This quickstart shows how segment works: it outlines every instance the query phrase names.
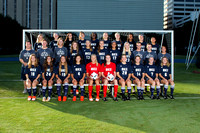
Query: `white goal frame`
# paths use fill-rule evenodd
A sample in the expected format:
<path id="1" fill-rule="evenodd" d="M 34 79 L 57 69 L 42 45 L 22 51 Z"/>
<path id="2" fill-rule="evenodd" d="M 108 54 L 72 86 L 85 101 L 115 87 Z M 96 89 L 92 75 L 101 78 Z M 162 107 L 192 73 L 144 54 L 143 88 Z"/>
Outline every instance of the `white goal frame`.
<path id="1" fill-rule="evenodd" d="M 44 32 L 48 32 L 52 33 L 57 32 L 82 32 L 80 31 L 85 32 L 120 32 L 118 33 L 122 32 L 143 33 L 156 33 L 160 34 L 169 33 L 171 34 L 171 71 L 173 81 L 174 79 L 174 31 L 172 30 L 70 30 L 64 29 L 60 30 L 54 29 L 53 30 L 47 29 L 24 29 L 23 32 L 23 49 L 25 49 L 25 35 L 26 31 L 28 33 L 36 32 L 40 33 Z"/>

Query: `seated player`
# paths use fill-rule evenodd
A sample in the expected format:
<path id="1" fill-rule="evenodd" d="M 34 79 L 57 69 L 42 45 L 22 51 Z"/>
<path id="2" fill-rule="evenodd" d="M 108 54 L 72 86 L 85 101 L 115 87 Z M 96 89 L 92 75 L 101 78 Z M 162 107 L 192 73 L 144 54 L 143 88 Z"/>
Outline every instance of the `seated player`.
<path id="1" fill-rule="evenodd" d="M 117 76 L 119 79 L 119 84 L 121 85 L 122 97 L 122 98 L 124 101 L 129 100 L 130 100 L 131 88 L 131 79 L 130 81 L 131 75 L 131 67 L 130 65 L 126 63 L 127 57 L 126 59 L 126 55 L 122 55 L 121 59 L 121 63 L 117 65 L 117 68 L 116 73 L 117 71 Z M 125 95 L 125 85 L 127 85 L 128 95 L 128 99 Z"/>
<path id="2" fill-rule="evenodd" d="M 157 98 L 158 99 L 160 99 L 159 95 L 160 93 L 160 83 L 158 77 L 158 70 L 157 66 L 154 65 L 154 58 L 152 57 L 149 58 L 149 62 L 145 67 L 145 74 L 147 83 L 150 84 L 151 88 L 150 89 L 151 93 L 151 97 L 149 98 L 154 99 L 154 95 L 153 95 L 155 87 L 156 84 Z"/>
<path id="3" fill-rule="evenodd" d="M 35 101 L 36 100 L 36 96 L 37 90 L 36 90 L 39 78 L 40 78 L 41 72 L 41 68 L 38 64 L 38 62 L 35 54 L 31 54 L 29 58 L 28 65 L 26 67 L 25 74 L 26 78 L 27 90 L 29 95 L 28 97 L 28 101 L 33 100 L 31 101 Z M 31 88 L 32 86 L 33 94 L 33 98 L 31 95 Z"/>
<path id="4" fill-rule="evenodd" d="M 86 65 L 82 64 L 82 58 L 80 54 L 78 54 L 75 56 L 75 60 L 74 63 L 71 68 L 72 73 L 71 74 L 73 86 L 73 92 L 74 98 L 73 96 L 73 101 L 76 101 L 76 94 L 78 94 L 77 91 L 78 93 L 77 87 L 78 83 L 80 86 L 81 94 L 80 101 L 84 101 L 84 80 L 86 71 L 85 66 Z"/>
<path id="5" fill-rule="evenodd" d="M 106 55 L 106 59 L 105 57 L 106 62 L 102 64 L 102 69 L 101 69 L 103 80 L 103 85 L 104 83 L 103 89 L 104 101 L 107 101 L 106 95 L 107 93 L 107 84 L 109 83 L 113 84 L 114 82 L 114 101 L 118 101 L 117 98 L 118 84 L 116 78 L 116 64 L 112 62 L 111 61 L 111 57 L 110 55 Z M 109 75 L 113 75 L 113 79 L 110 79 Z"/>
<path id="6" fill-rule="evenodd" d="M 55 74 L 55 68 L 53 66 L 53 62 L 51 57 L 49 56 L 48 55 L 44 63 L 42 71 L 42 75 L 43 81 L 42 80 L 43 88 L 42 86 L 43 97 L 42 101 L 50 101 L 51 97 L 52 89 L 53 81 Z M 48 84 L 48 96 L 46 100 L 46 90 Z"/>
<path id="7" fill-rule="evenodd" d="M 96 101 L 99 101 L 100 85 L 100 80 L 101 74 L 100 69 L 101 71 L 101 66 L 99 62 L 98 64 L 97 57 L 95 54 L 92 54 L 91 57 L 91 62 L 86 65 L 86 70 L 87 80 L 89 84 L 88 88 L 89 94 L 89 100 L 92 101 L 93 101 L 92 94 L 93 87 L 93 83 L 97 84 L 96 85 L 96 92 L 97 96 L 96 97 Z"/>
<path id="8" fill-rule="evenodd" d="M 144 68 L 142 64 L 140 64 L 141 60 L 140 56 L 136 56 L 135 59 L 135 64 L 133 66 L 133 72 L 132 77 L 134 78 L 133 83 L 136 84 L 137 84 L 138 100 L 144 100 L 143 94 L 145 86 L 145 79 L 144 81 L 145 73 Z"/>
<path id="9" fill-rule="evenodd" d="M 159 68 L 159 76 L 161 79 L 161 83 L 164 84 L 164 99 L 167 99 L 167 91 L 169 83 L 171 86 L 171 93 L 170 98 L 173 99 L 174 99 L 173 94 L 174 90 L 174 86 L 175 86 L 173 79 L 172 81 L 171 73 L 171 69 L 170 64 L 167 58 L 168 57 L 163 57 L 161 63 L 160 67 Z"/>
<path id="10" fill-rule="evenodd" d="M 63 101 L 66 101 L 67 99 L 68 87 L 69 79 L 71 71 L 71 70 L 67 63 L 66 58 L 65 56 L 61 56 L 59 64 L 59 66 L 58 66 L 56 71 L 57 85 L 58 101 L 61 101 L 62 100 L 61 95 L 61 85 L 64 84 L 63 89 L 64 87 L 64 92 Z"/>

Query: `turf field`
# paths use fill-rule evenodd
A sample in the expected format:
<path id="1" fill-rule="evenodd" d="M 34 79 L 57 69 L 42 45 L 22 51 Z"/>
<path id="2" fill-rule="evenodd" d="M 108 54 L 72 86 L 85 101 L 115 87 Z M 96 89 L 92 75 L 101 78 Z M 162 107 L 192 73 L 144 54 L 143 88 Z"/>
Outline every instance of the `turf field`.
<path id="1" fill-rule="evenodd" d="M 72 99 L 68 99 L 67 102 L 58 102 L 55 98 L 50 101 L 52 102 L 42 102 L 40 97 L 35 102 L 31 101 L 27 102 L 27 94 L 22 94 L 23 86 L 22 82 L 16 80 L 20 80 L 20 62 L 0 62 L 0 132 L 67 132 L 154 132 L 152 133 L 168 132 L 172 133 L 177 132 L 183 133 L 188 132 L 192 133 L 200 131 L 200 75 L 191 73 L 194 70 L 198 70 L 193 64 L 188 71 L 185 71 L 185 65 L 180 63 L 175 64 L 175 100 L 164 100 L 163 98 L 160 100 L 150 100 L 146 94 L 145 98 L 146 100 L 142 101 L 138 101 L 135 96 L 132 96 L 132 100 L 123 102 L 120 98 L 118 102 L 115 102 L 111 99 L 107 102 L 100 100 L 100 102 L 89 102 L 86 98 L 84 102 L 77 101 L 72 103 Z"/>

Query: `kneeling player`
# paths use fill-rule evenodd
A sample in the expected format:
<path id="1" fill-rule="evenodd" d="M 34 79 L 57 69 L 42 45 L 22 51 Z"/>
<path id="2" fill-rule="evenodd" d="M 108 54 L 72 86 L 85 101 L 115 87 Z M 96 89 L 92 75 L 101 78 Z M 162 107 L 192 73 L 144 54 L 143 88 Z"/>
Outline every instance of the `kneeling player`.
<path id="1" fill-rule="evenodd" d="M 63 100 L 61 98 L 61 84 L 64 84 L 64 92 L 63 101 L 66 101 L 67 100 L 68 86 L 68 82 L 69 82 L 68 80 L 70 76 L 71 70 L 67 63 L 66 58 L 65 56 L 61 56 L 60 60 L 59 65 L 56 71 L 57 85 L 58 101 L 59 101 Z"/>
<path id="2" fill-rule="evenodd" d="M 82 59 L 80 54 L 77 54 L 75 57 L 75 61 L 74 66 L 73 64 L 71 68 L 72 70 L 71 76 L 72 78 L 73 88 L 73 92 L 74 98 L 73 96 L 73 101 L 76 101 L 76 92 L 78 91 L 77 88 L 78 83 L 80 85 L 81 93 L 80 101 L 84 101 L 84 80 L 86 71 L 85 67 L 86 66 L 82 64 Z"/>
<path id="3" fill-rule="evenodd" d="M 42 86 L 43 97 L 42 101 L 50 101 L 51 97 L 52 89 L 53 81 L 55 74 L 55 68 L 53 68 L 53 62 L 51 57 L 49 56 L 48 55 L 45 61 L 43 67 L 42 72 L 43 82 L 42 80 L 43 88 Z M 45 96 L 46 94 L 46 90 L 48 84 L 48 95 L 47 100 Z"/>
<path id="4" fill-rule="evenodd" d="M 96 101 L 99 101 L 100 85 L 100 81 L 101 73 L 100 71 L 101 67 L 100 63 L 98 63 L 97 58 L 95 54 L 92 54 L 91 57 L 91 61 L 93 62 L 88 63 L 86 66 L 86 72 L 88 80 L 89 86 L 88 85 L 89 96 L 89 100 L 92 101 L 93 101 L 92 94 L 93 86 L 93 82 L 95 82 L 96 86 L 96 95 L 97 93 Z"/>
<path id="5" fill-rule="evenodd" d="M 147 74 L 145 74 L 147 78 L 147 83 L 151 85 L 150 92 L 151 90 L 151 97 L 149 98 L 154 99 L 154 95 L 153 95 L 155 87 L 156 84 L 157 95 L 157 99 L 160 99 L 159 95 L 160 91 L 160 83 L 158 77 L 158 70 L 157 66 L 154 65 L 154 58 L 152 57 L 149 58 L 149 62 L 145 67 L 145 73 Z"/>
<path id="6" fill-rule="evenodd" d="M 122 98 L 124 101 L 129 100 L 130 100 L 131 88 L 131 79 L 130 81 L 131 75 L 131 66 L 128 64 L 126 62 L 127 59 L 125 54 L 123 54 L 121 58 L 121 63 L 117 65 L 117 75 L 119 79 L 119 84 L 121 85 L 122 97 Z M 127 85 L 128 95 L 128 99 L 125 95 L 125 85 Z"/>
<path id="7" fill-rule="evenodd" d="M 25 71 L 26 80 L 28 95 L 29 93 L 28 100 L 29 102 L 32 98 L 32 101 L 35 101 L 36 99 L 36 94 L 37 92 L 36 87 L 39 82 L 38 81 L 39 77 L 40 78 L 41 73 L 41 69 L 39 65 L 38 64 L 38 60 L 37 62 L 36 56 L 37 55 L 34 54 L 30 55 L 29 59 L 28 64 Z M 33 90 L 33 98 L 31 95 L 31 86 Z"/>
<path id="8" fill-rule="evenodd" d="M 118 84 L 116 78 L 116 67 L 115 63 L 112 63 L 111 61 L 111 57 L 110 55 L 106 55 L 106 59 L 104 60 L 106 60 L 105 65 L 103 62 L 102 67 L 101 72 L 102 70 L 103 84 L 104 84 L 103 89 L 104 99 L 102 100 L 107 101 L 106 97 L 107 89 L 107 84 L 109 83 L 113 84 L 114 82 L 114 101 L 118 101 L 117 98 Z"/>
<path id="9" fill-rule="evenodd" d="M 144 89 L 145 85 L 145 81 L 144 78 L 145 74 L 143 65 L 140 64 L 141 59 L 140 56 L 136 56 L 135 59 L 135 64 L 133 66 L 133 72 L 132 77 L 134 78 L 133 83 L 136 84 L 137 84 L 138 100 L 142 100 L 144 99 L 143 94 Z"/>
<path id="10" fill-rule="evenodd" d="M 173 99 L 174 99 L 173 95 L 174 87 L 175 85 L 173 79 L 172 81 L 171 73 L 171 69 L 170 64 L 167 58 L 168 57 L 163 57 L 161 61 L 161 66 L 159 68 L 159 75 L 161 79 L 161 83 L 164 84 L 164 99 L 167 99 L 167 91 L 169 83 L 171 86 L 170 85 L 171 89 L 171 93 L 170 98 Z"/>

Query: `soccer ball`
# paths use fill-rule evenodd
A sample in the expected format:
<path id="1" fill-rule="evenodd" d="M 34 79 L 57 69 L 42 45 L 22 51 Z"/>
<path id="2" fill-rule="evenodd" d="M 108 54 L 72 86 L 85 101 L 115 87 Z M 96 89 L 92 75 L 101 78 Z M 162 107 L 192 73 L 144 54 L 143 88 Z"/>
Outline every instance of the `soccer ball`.
<path id="1" fill-rule="evenodd" d="M 90 77 L 95 80 L 97 79 L 98 75 L 97 73 L 93 72 Z"/>
<path id="2" fill-rule="evenodd" d="M 109 81 L 113 81 L 114 79 L 114 75 L 109 73 L 108 72 L 107 78 Z"/>

